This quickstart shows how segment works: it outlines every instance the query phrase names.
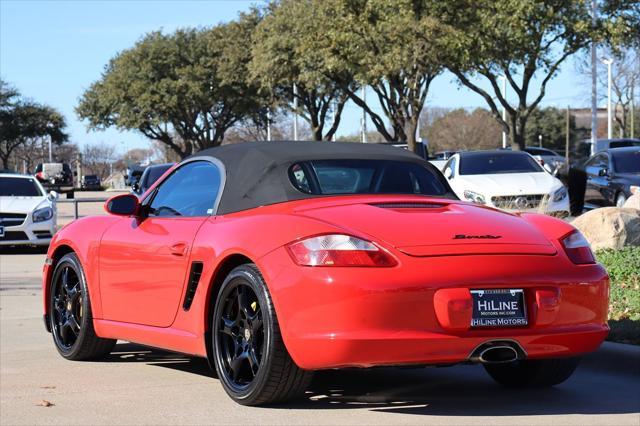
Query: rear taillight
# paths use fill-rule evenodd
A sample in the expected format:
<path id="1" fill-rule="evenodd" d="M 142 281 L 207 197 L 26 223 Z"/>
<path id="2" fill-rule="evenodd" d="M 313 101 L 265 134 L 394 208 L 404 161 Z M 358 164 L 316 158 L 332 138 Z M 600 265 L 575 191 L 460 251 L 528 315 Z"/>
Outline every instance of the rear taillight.
<path id="1" fill-rule="evenodd" d="M 561 239 L 561 242 L 567 255 L 572 262 L 576 264 L 590 264 L 595 263 L 595 259 L 591 250 L 589 242 L 586 239 L 579 231 L 576 230 Z"/>
<path id="2" fill-rule="evenodd" d="M 312 237 L 290 243 L 286 247 L 290 255 L 296 264 L 303 266 L 347 266 L 370 267 L 391 267 L 397 265 L 397 261 L 386 251 L 371 242 L 347 235 L 337 234 L 330 234 Z"/>

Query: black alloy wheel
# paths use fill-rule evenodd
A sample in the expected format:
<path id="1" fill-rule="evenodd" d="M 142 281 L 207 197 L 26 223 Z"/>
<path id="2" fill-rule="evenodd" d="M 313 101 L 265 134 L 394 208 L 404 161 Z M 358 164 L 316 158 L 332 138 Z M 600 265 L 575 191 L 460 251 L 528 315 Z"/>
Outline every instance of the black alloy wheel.
<path id="1" fill-rule="evenodd" d="M 67 351 L 71 349 L 77 340 L 80 334 L 83 320 L 83 289 L 80 283 L 80 279 L 71 264 L 65 264 L 58 271 L 57 278 L 53 286 L 53 310 L 51 311 L 52 321 L 52 331 L 57 345 L 61 348 Z"/>
<path id="2" fill-rule="evenodd" d="M 224 297 L 224 302 L 217 330 L 220 346 L 223 366 L 228 380 L 233 388 L 240 391 L 246 388 L 252 382 L 259 370 L 264 348 L 264 330 L 261 310 L 256 294 L 250 286 L 241 282 L 237 282 L 229 287 Z"/>
<path id="3" fill-rule="evenodd" d="M 304 392 L 312 377 L 312 373 L 301 369 L 296 365 L 288 353 L 281 336 L 278 321 L 268 289 L 260 272 L 254 264 L 247 264 L 236 267 L 228 274 L 217 293 L 211 326 L 212 333 L 213 361 L 219 379 L 224 389 L 233 400 L 243 405 L 261 405 L 282 402 L 295 398 Z"/>
<path id="4" fill-rule="evenodd" d="M 75 253 L 67 253 L 56 263 L 49 289 L 48 305 L 49 323 L 56 349 L 65 358 L 71 360 L 93 360 L 102 358 L 109 354 L 117 340 L 98 337 L 94 330 L 89 294 L 84 272 L 80 262 Z"/>

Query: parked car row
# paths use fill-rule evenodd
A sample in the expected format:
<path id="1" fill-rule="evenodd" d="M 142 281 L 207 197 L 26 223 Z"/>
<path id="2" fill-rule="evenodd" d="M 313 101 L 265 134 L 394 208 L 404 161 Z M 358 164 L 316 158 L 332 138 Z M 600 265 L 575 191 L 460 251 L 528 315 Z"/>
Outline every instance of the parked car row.
<path id="1" fill-rule="evenodd" d="M 640 190 L 640 145 L 620 148 L 611 148 L 597 153 L 581 164 L 571 169 L 570 184 L 573 188 L 574 209 L 581 211 L 583 207 L 588 209 L 607 206 L 615 206 L 622 207 L 630 196 Z"/>
<path id="2" fill-rule="evenodd" d="M 487 151 L 464 152 L 455 154 L 446 162 L 443 172 L 459 199 L 507 210 L 540 212 L 560 217 L 569 216 L 569 202 L 568 193 L 562 182 L 547 171 L 528 153 L 520 151 L 495 150 Z"/>
<path id="3" fill-rule="evenodd" d="M 47 246 L 56 231 L 56 223 L 57 215 L 55 202 L 58 197 L 57 192 L 53 191 L 47 193 L 43 186 L 34 176 L 15 174 L 0 174 L 0 246 L 15 245 L 26 245 Z"/>

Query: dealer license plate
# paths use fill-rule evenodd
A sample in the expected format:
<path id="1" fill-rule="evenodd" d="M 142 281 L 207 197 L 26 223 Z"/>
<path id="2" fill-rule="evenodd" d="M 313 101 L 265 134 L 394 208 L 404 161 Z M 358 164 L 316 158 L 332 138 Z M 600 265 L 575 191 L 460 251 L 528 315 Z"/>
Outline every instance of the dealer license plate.
<path id="1" fill-rule="evenodd" d="M 485 290 L 471 290 L 473 302 L 473 311 L 471 323 L 471 327 L 519 327 L 527 325 L 527 316 L 523 289 L 487 289 Z"/>

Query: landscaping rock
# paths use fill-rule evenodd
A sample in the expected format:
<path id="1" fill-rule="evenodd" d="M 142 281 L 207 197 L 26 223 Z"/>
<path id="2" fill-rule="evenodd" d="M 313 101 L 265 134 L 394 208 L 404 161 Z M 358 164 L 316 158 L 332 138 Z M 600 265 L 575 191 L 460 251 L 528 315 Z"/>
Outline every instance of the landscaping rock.
<path id="1" fill-rule="evenodd" d="M 637 192 L 627 199 L 623 207 L 625 208 L 629 208 L 640 209 L 640 191 L 635 191 Z"/>
<path id="2" fill-rule="evenodd" d="M 640 246 L 640 209 L 628 208 L 606 207 L 596 209 L 588 212 L 580 216 L 572 221 L 572 225 L 582 232 L 585 237 L 590 243 L 594 251 L 607 248 L 620 249 L 626 246 Z"/>

